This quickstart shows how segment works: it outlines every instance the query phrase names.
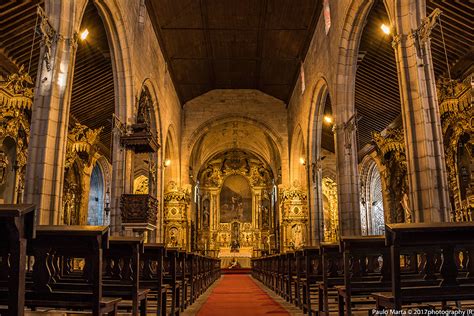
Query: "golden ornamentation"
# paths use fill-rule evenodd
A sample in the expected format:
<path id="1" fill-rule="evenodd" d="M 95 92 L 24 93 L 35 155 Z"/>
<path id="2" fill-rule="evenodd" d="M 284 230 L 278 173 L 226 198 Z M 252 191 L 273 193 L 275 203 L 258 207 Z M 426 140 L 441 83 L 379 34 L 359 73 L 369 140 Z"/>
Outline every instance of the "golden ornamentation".
<path id="1" fill-rule="evenodd" d="M 389 193 L 390 200 L 388 201 L 390 212 L 390 223 L 399 223 L 408 221 L 402 202 L 407 203 L 406 198 L 404 200 L 404 196 L 408 191 L 407 168 L 405 149 L 404 136 L 402 129 L 387 129 L 384 135 L 378 132 L 373 132 L 372 137 L 375 143 L 376 149 L 382 163 L 386 168 L 384 172 L 380 173 L 382 177 L 384 177 Z"/>
<path id="2" fill-rule="evenodd" d="M 96 146 L 99 141 L 99 136 L 103 129 L 103 127 L 96 129 L 92 129 L 86 126 L 79 123 L 76 123 L 73 129 L 69 131 L 67 145 L 65 167 L 67 169 L 71 167 L 75 160 L 79 157 L 83 159 L 86 165 L 90 165 L 91 159 L 97 150 Z"/>
<path id="3" fill-rule="evenodd" d="M 171 180 L 163 197 L 164 205 L 164 219 L 166 234 L 166 244 L 169 246 L 186 248 L 188 245 L 188 238 L 190 238 L 189 231 L 188 217 L 190 202 L 190 190 L 187 188 L 181 188 L 173 181 Z"/>
<path id="4" fill-rule="evenodd" d="M 440 108 L 441 120 L 444 142 L 446 164 L 448 175 L 448 186 L 450 193 L 452 204 L 452 212 L 451 217 L 453 221 L 470 221 L 474 220 L 472 212 L 474 208 L 473 204 L 474 196 L 474 189 L 471 178 L 469 186 L 466 190 L 466 198 L 461 197 L 461 185 L 459 181 L 460 170 L 458 161 L 459 159 L 460 139 L 465 135 L 472 135 L 473 131 L 473 125 L 474 109 L 471 95 L 473 90 L 471 84 L 469 76 L 464 82 L 450 80 L 442 77 L 438 82 L 438 99 L 440 103 Z M 472 153 L 473 140 L 471 139 L 465 144 L 466 148 L 465 153 Z M 469 160 L 472 161 L 472 156 Z"/>
<path id="5" fill-rule="evenodd" d="M 16 145 L 16 160 L 15 164 L 18 174 L 16 189 L 17 195 L 21 198 L 24 187 L 24 180 L 28 151 L 28 146 L 30 130 L 30 124 L 31 110 L 33 102 L 33 82 L 29 74 L 24 71 L 24 66 L 20 66 L 18 73 L 10 74 L 5 82 L 0 79 L 0 140 L 9 137 L 15 141 Z"/>
<path id="6" fill-rule="evenodd" d="M 337 241 L 338 237 L 339 227 L 338 204 L 337 197 L 337 185 L 335 181 L 325 176 L 322 180 L 322 191 L 323 195 L 327 198 L 327 206 L 323 202 L 324 232 L 324 241 L 333 242 Z"/>

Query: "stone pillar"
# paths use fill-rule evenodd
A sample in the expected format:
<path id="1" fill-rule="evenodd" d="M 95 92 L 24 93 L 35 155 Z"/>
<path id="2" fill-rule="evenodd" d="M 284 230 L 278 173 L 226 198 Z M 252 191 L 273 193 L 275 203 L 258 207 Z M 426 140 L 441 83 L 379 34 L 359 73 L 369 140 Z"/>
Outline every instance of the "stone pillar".
<path id="1" fill-rule="evenodd" d="M 350 115 L 341 114 L 336 117 L 336 124 L 334 128 L 335 138 L 336 163 L 337 185 L 338 197 L 339 229 L 340 235 L 361 235 L 360 210 L 359 178 L 358 171 L 357 140 L 356 133 L 357 123 L 356 113 L 346 113 Z"/>
<path id="2" fill-rule="evenodd" d="M 46 13 L 44 18 L 40 18 L 42 35 L 42 45 L 38 75 L 36 82 L 34 104 L 32 114 L 32 118 L 25 188 L 25 202 L 37 205 L 37 223 L 42 224 L 59 224 L 63 186 L 64 164 L 66 149 L 66 142 L 70 100 L 71 96 L 73 71 L 74 67 L 77 35 L 75 32 L 74 25 L 79 14 L 80 3 L 70 0 L 51 0 L 46 3 Z"/>
<path id="3" fill-rule="evenodd" d="M 447 220 L 449 207 L 447 177 L 442 139 L 442 134 L 431 52 L 429 35 L 437 20 L 437 13 L 436 9 L 430 17 L 426 17 L 426 4 L 424 0 L 410 0 L 404 1 L 386 0 L 390 16 L 394 17 L 394 36 L 393 45 L 396 57 L 402 108 L 403 125 L 405 130 L 405 136 L 409 191 L 409 204 L 414 216 L 414 222 L 442 222 Z"/>

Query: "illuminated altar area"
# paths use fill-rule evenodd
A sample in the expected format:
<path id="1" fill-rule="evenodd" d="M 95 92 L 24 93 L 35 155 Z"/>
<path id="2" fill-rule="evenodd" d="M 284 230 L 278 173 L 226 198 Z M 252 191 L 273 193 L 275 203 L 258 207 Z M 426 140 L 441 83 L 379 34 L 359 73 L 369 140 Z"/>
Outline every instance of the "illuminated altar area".
<path id="1" fill-rule="evenodd" d="M 253 255 L 254 247 L 244 247 L 240 248 L 238 252 L 233 252 L 231 247 L 223 247 L 219 249 L 218 257 L 221 259 L 221 268 L 229 268 L 234 260 L 239 264 L 240 268 L 251 268 L 251 259 Z"/>
<path id="2" fill-rule="evenodd" d="M 276 247 L 275 229 L 277 220 L 275 216 L 276 202 L 276 188 L 273 184 L 273 174 L 271 168 L 256 156 L 240 150 L 235 149 L 220 154 L 209 161 L 202 169 L 199 176 L 200 182 L 198 208 L 198 229 L 197 243 L 198 249 L 221 258 L 221 268 L 228 268 L 234 259 L 243 268 L 250 268 L 250 259 L 255 256 L 259 256 L 263 251 L 268 252 Z"/>

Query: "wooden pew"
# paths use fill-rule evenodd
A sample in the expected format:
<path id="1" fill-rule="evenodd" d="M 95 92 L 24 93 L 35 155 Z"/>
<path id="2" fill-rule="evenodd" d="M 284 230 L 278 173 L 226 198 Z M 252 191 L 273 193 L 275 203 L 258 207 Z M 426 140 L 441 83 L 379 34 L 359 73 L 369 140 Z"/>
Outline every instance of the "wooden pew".
<path id="1" fill-rule="evenodd" d="M 385 244 L 385 238 L 381 236 L 351 237 L 344 236 L 340 240 L 340 249 L 343 254 L 344 270 L 344 285 L 336 286 L 338 294 L 338 307 L 339 315 L 352 315 L 352 305 L 356 303 L 361 304 L 374 304 L 368 299 L 371 293 L 379 291 L 387 291 L 390 287 L 390 269 L 389 250 Z M 383 258 L 383 265 L 379 265 L 379 258 Z M 371 307 L 366 309 L 373 309 Z"/>
<path id="2" fill-rule="evenodd" d="M 113 236 L 109 238 L 109 248 L 104 250 L 103 258 L 104 260 L 104 283 L 103 290 L 105 295 L 111 297 L 118 297 L 123 299 L 132 301 L 131 309 L 133 315 L 140 315 L 145 316 L 147 311 L 147 296 L 150 291 L 150 288 L 141 288 L 139 275 L 140 273 L 140 256 L 144 251 L 144 242 L 142 238 L 136 237 L 123 237 Z"/>
<path id="3" fill-rule="evenodd" d="M 317 315 L 329 315 L 330 313 L 329 301 L 330 297 L 336 298 L 337 294 L 335 286 L 342 285 L 344 281 L 343 276 L 343 260 L 338 243 L 320 243 L 320 252 L 322 264 L 322 281 L 318 285 L 318 306 Z"/>
<path id="4" fill-rule="evenodd" d="M 474 246 L 474 223 L 470 222 L 461 223 L 442 223 L 390 224 L 386 224 L 386 243 L 390 248 L 391 268 L 391 291 L 374 293 L 373 295 L 376 301 L 377 310 L 390 309 L 399 309 L 408 304 L 422 304 L 432 302 L 441 302 L 444 309 L 447 301 L 453 301 L 474 300 L 474 294 L 474 266 L 473 261 L 467 263 L 466 273 L 460 273 L 455 256 L 456 250 L 463 249 L 472 259 Z M 416 285 L 410 286 L 402 283 L 402 274 L 400 266 L 400 254 L 406 251 L 421 251 L 432 255 L 438 252 L 442 253 L 443 260 L 438 271 L 433 271 L 424 275 L 434 278 L 439 271 L 440 281 L 437 285 L 430 284 L 425 286 Z M 436 264 L 429 266 L 428 270 L 436 268 Z"/>
<path id="5" fill-rule="evenodd" d="M 181 282 L 177 280 L 177 262 L 179 254 L 179 248 L 167 248 L 167 254 L 165 258 L 164 265 L 164 272 L 163 279 L 164 283 L 168 285 L 170 290 L 169 292 L 170 296 L 169 300 L 171 303 L 170 311 L 171 315 L 179 315 L 181 303 L 180 299 L 181 297 L 180 293 L 181 289 Z"/>
<path id="6" fill-rule="evenodd" d="M 318 283 L 322 282 L 322 269 L 321 254 L 319 245 L 317 246 L 308 246 L 303 248 L 303 258 L 304 262 L 302 263 L 303 267 L 301 275 L 302 287 L 302 306 L 303 311 L 309 315 L 315 314 L 315 311 L 312 310 L 312 301 L 316 296 L 318 291 L 317 290 Z"/>
<path id="7" fill-rule="evenodd" d="M 108 248 L 109 236 L 108 226 L 36 226 L 36 239 L 32 240 L 27 247 L 28 255 L 33 256 L 35 261 L 31 275 L 31 281 L 27 283 L 25 305 L 34 309 L 40 307 L 63 308 L 81 310 L 92 310 L 93 315 L 101 315 L 105 313 L 115 315 L 117 311 L 117 306 L 121 299 L 115 298 L 103 297 L 103 287 L 102 256 L 103 250 Z M 85 266 L 80 275 L 81 282 L 76 281 L 65 285 L 69 279 L 64 276 L 60 265 L 64 258 L 84 258 Z"/>
<path id="8" fill-rule="evenodd" d="M 144 244 L 144 252 L 140 259 L 142 263 L 142 270 L 140 282 L 145 287 L 150 289 L 156 295 L 157 315 L 159 316 L 166 315 L 167 305 L 167 293 L 170 289 L 170 285 L 165 285 L 163 280 L 164 266 L 164 261 L 166 254 L 166 248 L 164 244 L 150 243 Z"/>
<path id="9" fill-rule="evenodd" d="M 0 205 L 0 232 L 3 232 L 0 241 L 0 304 L 4 304 L 8 306 L 8 313 L 12 315 L 24 315 L 25 286 L 25 278 L 26 252 L 27 243 L 35 237 L 35 228 L 34 224 L 35 218 L 35 205 Z"/>

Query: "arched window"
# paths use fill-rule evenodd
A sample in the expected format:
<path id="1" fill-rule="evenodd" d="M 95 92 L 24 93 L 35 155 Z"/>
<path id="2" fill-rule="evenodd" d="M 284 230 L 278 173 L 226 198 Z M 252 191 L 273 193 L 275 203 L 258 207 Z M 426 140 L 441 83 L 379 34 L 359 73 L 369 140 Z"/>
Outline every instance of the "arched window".
<path id="1" fill-rule="evenodd" d="M 89 202 L 88 207 L 88 219 L 87 221 L 88 225 L 103 225 L 104 197 L 104 181 L 103 177 L 102 172 L 98 164 L 96 164 L 93 169 L 90 182 Z"/>
<path id="2" fill-rule="evenodd" d="M 381 175 L 374 160 L 370 158 L 365 165 L 362 172 L 361 203 L 361 219 L 362 233 L 365 235 L 379 235 L 384 234 L 384 229 L 385 221 L 384 216 L 383 199 Z"/>

